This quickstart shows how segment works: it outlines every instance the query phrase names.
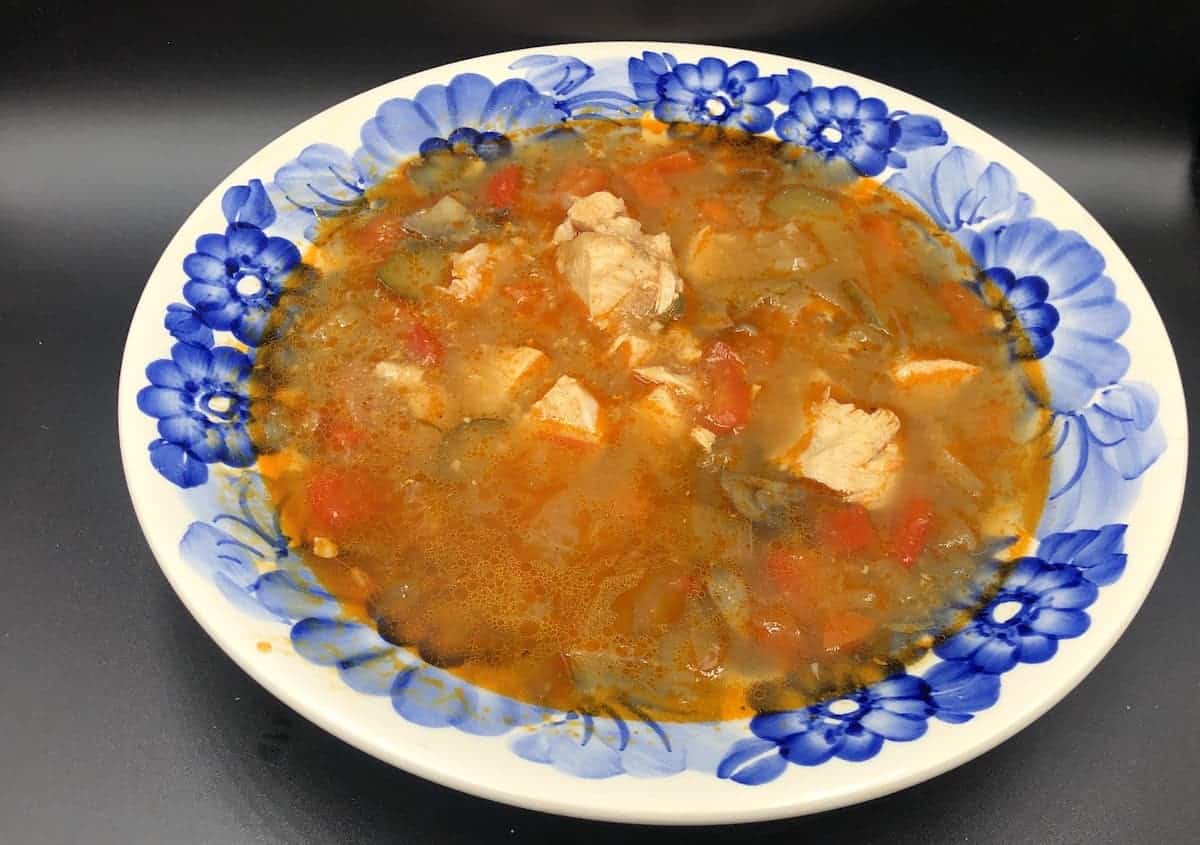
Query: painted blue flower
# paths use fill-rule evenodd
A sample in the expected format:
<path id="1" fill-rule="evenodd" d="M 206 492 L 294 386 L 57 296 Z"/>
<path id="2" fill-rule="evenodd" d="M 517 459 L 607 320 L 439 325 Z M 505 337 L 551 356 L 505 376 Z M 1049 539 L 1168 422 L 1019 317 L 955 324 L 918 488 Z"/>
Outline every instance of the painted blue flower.
<path id="1" fill-rule="evenodd" d="M 776 743 L 784 760 L 801 765 L 816 766 L 834 757 L 850 761 L 862 761 L 877 755 L 885 740 L 910 742 L 925 734 L 928 719 L 933 716 L 955 723 L 968 720 L 973 712 L 991 706 L 998 696 L 998 682 L 960 667 L 938 665 L 923 678 L 902 673 L 834 699 L 799 710 L 758 715 L 751 722 L 751 730 L 756 736 Z"/>
<path id="2" fill-rule="evenodd" d="M 888 166 L 903 167 L 906 163 L 905 152 L 946 143 L 947 137 L 939 121 L 932 117 L 901 112 L 890 112 L 883 101 L 875 97 L 861 98 L 856 90 L 848 86 L 829 88 L 819 86 L 796 92 L 788 105 L 788 109 L 775 120 L 775 130 L 782 140 L 808 147 L 826 159 L 840 158 L 846 160 L 863 176 L 875 176 Z"/>
<path id="3" fill-rule="evenodd" d="M 1031 198 L 1018 190 L 1015 176 L 1006 168 L 962 147 L 955 146 L 948 149 L 933 146 L 917 150 L 907 157 L 906 167 L 889 178 L 885 185 L 915 201 L 944 231 L 951 232 L 986 221 L 1013 220 L 1026 218 L 1034 205 Z"/>
<path id="4" fill-rule="evenodd" d="M 1059 413 L 1055 419 L 1054 444 L 1049 495 L 1039 528 L 1041 534 L 1062 530 L 1070 525 L 1103 524 L 1122 517 L 1136 497 L 1140 485 L 1133 483 L 1166 451 L 1166 438 L 1158 418 L 1158 398 L 1152 386 L 1141 382 L 1124 382 L 1099 390 L 1092 403 L 1080 411 Z"/>
<path id="5" fill-rule="evenodd" d="M 414 99 L 394 98 L 383 103 L 372 118 L 363 125 L 361 132 L 362 146 L 354 157 L 354 164 L 367 184 L 373 183 L 414 154 L 467 146 L 484 158 L 501 156 L 508 151 L 508 134 L 515 130 L 554 126 L 565 121 L 568 115 L 550 96 L 538 92 L 528 81 L 510 78 L 496 85 L 480 74 L 467 73 L 455 76 L 447 85 L 430 85 L 421 89 Z"/>
<path id="6" fill-rule="evenodd" d="M 655 61 L 650 61 L 650 54 L 644 54 L 643 59 L 631 58 L 629 62 L 629 74 L 636 93 L 645 104 L 653 106 L 655 117 L 664 122 L 684 122 L 696 124 L 713 124 L 742 129 L 749 132 L 762 132 L 770 127 L 774 117 L 769 105 L 775 98 L 778 89 L 775 78 L 759 76 L 757 65 L 744 59 L 731 66 L 717 57 L 702 57 L 696 64 L 675 62 L 669 54 L 664 54 Z"/>
<path id="7" fill-rule="evenodd" d="M 1018 663 L 1042 663 L 1056 654 L 1059 639 L 1078 637 L 1090 626 L 1090 618 L 1084 609 L 1094 602 L 1098 594 L 1097 585 L 1083 576 L 1078 568 L 1068 564 L 1048 563 L 1038 557 L 1026 557 L 1018 560 L 996 597 L 964 628 L 934 648 L 935 653 L 946 661 L 966 661 L 982 672 L 997 674 L 1009 671 Z"/>
<path id="8" fill-rule="evenodd" d="M 1051 408 L 1061 412 L 1079 411 L 1091 400 L 1096 390 L 1119 381 L 1129 367 L 1129 353 L 1116 339 L 1126 330 L 1130 319 L 1128 308 L 1117 299 L 1114 282 L 1106 276 L 1103 256 L 1075 232 L 1060 230 L 1044 219 L 1030 219 L 991 224 L 979 232 L 963 233 L 972 257 L 985 274 L 1001 287 L 1009 285 L 1013 295 L 1012 307 L 1017 310 L 1034 343 L 1034 349 L 1042 350 L 1041 364 L 1049 387 Z"/>
<path id="9" fill-rule="evenodd" d="M 1060 321 L 1059 311 L 1047 301 L 1050 287 L 1044 278 L 1034 275 L 1017 278 L 1011 270 L 998 266 L 987 271 L 982 280 L 971 283 L 972 290 L 1002 314 L 1005 322 L 1010 349 L 1014 359 L 1039 360 L 1049 354 L 1054 344 L 1054 331 Z"/>
<path id="10" fill-rule="evenodd" d="M 246 382 L 251 372 L 251 361 L 244 353 L 229 347 L 209 348 L 178 342 L 172 349 L 171 358 L 154 361 L 145 370 L 151 385 L 138 392 L 137 403 L 141 411 L 157 419 L 160 438 L 150 445 L 151 460 L 156 469 L 169 480 L 182 487 L 192 487 L 203 483 L 208 477 L 207 464 L 220 462 L 236 467 L 247 467 L 255 461 L 255 449 L 245 426 L 251 414 Z"/>
<path id="11" fill-rule="evenodd" d="M 184 298 L 194 307 L 201 321 L 212 329 L 231 331 L 237 339 L 251 346 L 258 345 L 263 338 L 271 310 L 277 305 L 283 289 L 284 277 L 301 261 L 298 249 L 286 238 L 268 236 L 257 226 L 251 223 L 231 222 L 223 235 L 207 234 L 197 239 L 195 251 L 184 259 L 183 268 L 189 279 L 183 289 Z"/>
<path id="12" fill-rule="evenodd" d="M 1042 538 L 1038 547 L 1038 557 L 1052 565 L 1074 565 L 1082 576 L 1098 586 L 1105 586 L 1116 582 L 1124 571 L 1127 557 L 1124 551 L 1124 539 L 1127 528 L 1126 524 L 1108 524 L 1100 528 L 1055 533 Z"/>

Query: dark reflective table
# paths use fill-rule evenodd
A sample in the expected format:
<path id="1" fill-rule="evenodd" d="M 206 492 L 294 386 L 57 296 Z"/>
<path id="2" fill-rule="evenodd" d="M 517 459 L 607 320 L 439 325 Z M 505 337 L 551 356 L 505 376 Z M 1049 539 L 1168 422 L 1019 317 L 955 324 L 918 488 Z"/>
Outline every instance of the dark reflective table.
<path id="1" fill-rule="evenodd" d="M 1172 333 L 1189 392 L 1200 388 L 1200 214 L 1197 210 L 1197 121 L 1200 102 L 1200 13 L 1153 11 L 1146 3 L 938 3 L 813 0 L 803 3 L 500 3 L 163 4 L 85 5 L 51 0 L 0 6 L 0 375 L 3 379 L 0 491 L 0 843 L 220 843 L 662 841 L 677 834 L 552 818 L 457 794 L 378 763 L 293 715 L 260 689 L 210 642 L 172 594 L 142 539 L 126 495 L 116 450 L 115 383 L 124 333 L 141 288 L 166 241 L 208 191 L 242 160 L 292 125 L 347 96 L 418 69 L 482 53 L 553 42 L 624 38 L 706 41 L 782 53 L 847 69 L 918 94 L 968 119 L 1022 152 L 1075 195 L 1113 235 L 1143 276 Z M 1199 527 L 1191 498 L 1163 575 L 1130 630 L 1100 667 L 1052 712 L 999 748 L 941 778 L 867 805 L 794 821 L 686 833 L 688 841 L 1067 843 L 1195 842 L 1200 834 L 1200 720 Z"/>

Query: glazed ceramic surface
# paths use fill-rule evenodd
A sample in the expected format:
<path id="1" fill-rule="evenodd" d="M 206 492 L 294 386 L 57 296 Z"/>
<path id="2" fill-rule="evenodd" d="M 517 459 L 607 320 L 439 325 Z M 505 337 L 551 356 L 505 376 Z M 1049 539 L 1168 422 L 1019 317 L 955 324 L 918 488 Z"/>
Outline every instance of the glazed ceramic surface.
<path id="1" fill-rule="evenodd" d="M 1018 155 L 970 124 L 907 94 L 844 72 L 781 57 L 695 44 L 594 43 L 541 48 L 483 57 L 419 73 L 347 100 L 286 133 L 233 172 L 194 212 L 169 245 L 145 288 L 127 340 L 119 392 L 121 449 L 133 502 L 154 554 L 188 609 L 232 658 L 292 708 L 366 752 L 437 782 L 501 801 L 588 818 L 673 823 L 740 821 L 799 814 L 854 803 L 922 781 L 978 755 L 1028 724 L 1071 690 L 1111 647 L 1141 604 L 1165 556 L 1180 508 L 1186 462 L 1186 417 L 1177 366 L 1160 318 L 1132 267 L 1095 221 L 1056 184 Z M 349 619 L 290 547 L 255 469 L 247 379 L 288 273 L 298 265 L 319 220 L 356 212 L 371 185 L 410 157 L 465 144 L 486 159 L 507 156 L 515 130 L 553 130 L 567 121 L 636 117 L 647 110 L 663 121 L 716 124 L 766 134 L 842 160 L 906 196 L 955 237 L 1008 298 L 1004 319 L 1020 321 L 1048 379 L 1055 429 L 1052 480 L 1036 546 L 1012 568 L 996 597 L 964 628 L 904 672 L 840 698 L 799 710 L 722 723 L 658 724 L 636 710 L 590 714 L 538 708 L 473 687 L 382 639 L 372 627 Z"/>

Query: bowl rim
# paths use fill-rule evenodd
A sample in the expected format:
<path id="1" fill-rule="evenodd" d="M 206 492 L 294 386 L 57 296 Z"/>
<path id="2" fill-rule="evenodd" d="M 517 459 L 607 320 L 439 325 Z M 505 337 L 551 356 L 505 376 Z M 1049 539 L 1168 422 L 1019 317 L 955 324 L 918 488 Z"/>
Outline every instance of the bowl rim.
<path id="1" fill-rule="evenodd" d="M 360 750 L 422 778 L 481 797 L 541 811 L 595 820 L 678 825 L 749 822 L 808 814 L 873 799 L 938 776 L 990 750 L 1037 719 L 1071 692 L 1111 649 L 1140 609 L 1167 555 L 1182 508 L 1187 466 L 1187 415 L 1178 364 L 1163 322 L 1137 272 L 1104 228 L 1057 183 L 1008 145 L 954 114 L 893 87 L 839 69 L 779 55 L 704 44 L 639 41 L 607 41 L 541 45 L 478 56 L 435 67 L 379 85 L 332 105 L 277 136 L 221 180 L 179 227 L 149 277 L 134 311 L 123 352 L 117 399 L 121 460 L 135 513 L 155 559 L 186 608 L 218 646 L 263 687 L 294 711 Z M 696 53 L 775 64 L 785 63 L 919 107 L 986 141 L 986 148 L 1040 177 L 1036 196 L 1066 204 L 1089 225 L 1088 241 L 1102 251 L 1122 297 L 1161 341 L 1155 360 L 1156 384 L 1168 388 L 1162 398 L 1163 417 L 1171 419 L 1170 460 L 1161 462 L 1153 491 L 1144 488 L 1140 498 L 1152 494 L 1161 507 L 1153 538 L 1141 538 L 1136 550 L 1142 575 L 1135 583 L 1122 581 L 1120 608 L 1108 602 L 1104 625 L 1094 625 L 1078 652 L 1055 662 L 1054 683 L 1031 698 L 1016 701 L 1012 695 L 993 708 L 1006 716 L 1000 725 L 946 753 L 914 755 L 925 759 L 865 784 L 811 799 L 779 788 L 750 799 L 750 791 L 733 792 L 726 803 L 619 805 L 627 790 L 610 790 L 611 782 L 562 780 L 562 785 L 578 787 L 534 794 L 528 777 L 501 777 L 492 765 L 471 769 L 454 760 L 448 766 L 404 747 L 394 747 L 362 728 L 325 698 L 311 698 L 248 655 L 253 644 L 239 642 L 173 563 L 178 560 L 177 538 L 158 526 L 162 499 L 145 483 L 145 443 L 135 435 L 138 413 L 134 400 L 147 358 L 136 329 L 160 317 L 151 311 L 151 292 L 163 275 L 178 275 L 172 255 L 187 244 L 203 219 L 211 217 L 223 191 L 257 160 L 282 149 L 296 151 L 319 138 L 310 133 L 349 104 L 380 103 L 397 84 L 414 86 L 447 79 L 453 74 L 534 53 L 637 55 L 644 50 Z M 695 773 L 685 772 L 664 781 L 635 781 L 645 793 L 686 791 Z"/>

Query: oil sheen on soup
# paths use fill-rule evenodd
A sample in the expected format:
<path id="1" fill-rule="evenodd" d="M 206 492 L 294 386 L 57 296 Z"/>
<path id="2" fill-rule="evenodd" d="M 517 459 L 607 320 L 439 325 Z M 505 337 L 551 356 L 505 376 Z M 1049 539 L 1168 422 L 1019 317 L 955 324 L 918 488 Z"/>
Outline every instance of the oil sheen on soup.
<path id="1" fill-rule="evenodd" d="M 623 705 L 665 720 L 710 720 L 800 706 L 882 678 L 919 656 L 982 602 L 1036 527 L 1049 477 L 1044 384 L 1010 308 L 958 247 L 911 204 L 844 165 L 763 138 L 692 133 L 645 121 L 576 125 L 477 155 L 470 149 L 438 150 L 387 174 L 356 211 L 327 222 L 293 278 L 255 369 L 254 438 L 287 535 L 345 607 L 376 623 L 383 637 L 474 683 L 524 701 L 587 712 Z"/>

